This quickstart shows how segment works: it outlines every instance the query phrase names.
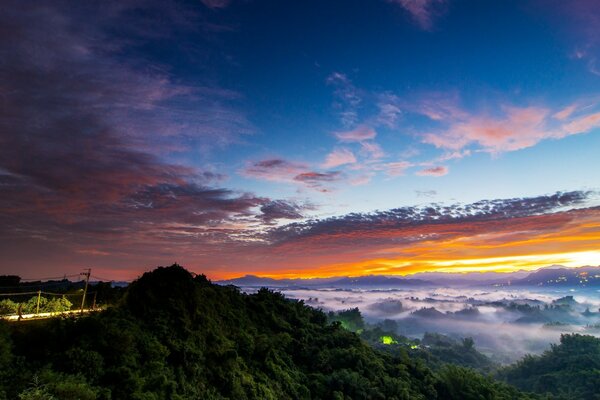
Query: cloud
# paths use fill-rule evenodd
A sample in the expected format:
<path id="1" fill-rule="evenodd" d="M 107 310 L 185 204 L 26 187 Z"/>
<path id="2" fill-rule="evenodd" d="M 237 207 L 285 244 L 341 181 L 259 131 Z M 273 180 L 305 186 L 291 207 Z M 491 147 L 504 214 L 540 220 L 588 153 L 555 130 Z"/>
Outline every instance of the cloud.
<path id="1" fill-rule="evenodd" d="M 335 137 L 342 142 L 361 142 L 375 138 L 377 134 L 373 128 L 366 126 L 360 126 L 352 130 L 339 132 L 334 133 Z"/>
<path id="2" fill-rule="evenodd" d="M 364 185 L 370 182 L 374 174 L 372 173 L 365 173 L 367 174 L 363 174 L 356 176 L 355 176 L 349 179 L 350 184 L 354 186 L 359 186 Z"/>
<path id="3" fill-rule="evenodd" d="M 536 17 L 540 15 L 552 16 L 551 22 L 555 23 L 555 30 L 567 37 L 572 47 L 572 52 L 571 57 L 581 61 L 583 66 L 591 73 L 595 75 L 600 75 L 597 63 L 597 56 L 600 45 L 600 36 L 597 27 L 600 23 L 600 13 L 597 3 L 593 0 L 576 0 L 568 2 L 558 1 L 553 1 L 549 4 L 541 1 L 535 2 L 537 9 L 535 9 Z"/>
<path id="4" fill-rule="evenodd" d="M 431 30 L 433 27 L 434 18 L 440 13 L 439 7 L 445 3 L 445 0 L 387 0 L 390 2 L 399 5 L 407 11 L 411 16 L 420 26 L 423 30 Z"/>
<path id="5" fill-rule="evenodd" d="M 343 180 L 344 176 L 341 172 L 337 171 L 325 172 L 312 171 L 308 165 L 293 162 L 282 159 L 274 158 L 249 163 L 245 168 L 239 171 L 241 175 L 252 178 L 285 183 L 299 184 L 322 193 L 332 191 L 327 184 Z"/>
<path id="6" fill-rule="evenodd" d="M 257 179 L 262 179 L 270 181 L 283 182 L 291 182 L 295 176 L 304 172 L 308 169 L 307 165 L 300 163 L 293 162 L 278 158 L 273 158 L 249 163 L 239 172 L 244 176 Z"/>
<path id="7" fill-rule="evenodd" d="M 334 87 L 335 88 L 334 95 L 336 100 L 334 103 L 334 108 L 338 110 L 341 122 L 345 126 L 351 126 L 357 123 L 358 117 L 358 109 L 362 100 L 359 91 L 345 74 L 338 72 L 334 72 L 326 79 L 326 83 Z"/>
<path id="8" fill-rule="evenodd" d="M 398 162 L 386 163 L 384 166 L 388 175 L 393 176 L 400 176 L 405 174 L 406 169 L 407 169 L 413 166 L 413 164 L 409 162 L 405 161 L 400 161 Z"/>
<path id="9" fill-rule="evenodd" d="M 13 1 L 0 16 L 0 22 L 6 34 L 0 35 L 2 104 L 0 114 L 0 249 L 4 256 L 3 265 L 28 268 L 76 268 L 91 257 L 102 256 L 98 264 L 110 269 L 117 265 L 143 265 L 150 260 L 174 260 L 174 254 L 199 254 L 218 244 L 239 242 L 258 221 L 272 221 L 286 213 L 276 213 L 271 199 L 212 186 L 224 178 L 223 174 L 167 161 L 173 153 L 186 152 L 191 148 L 206 150 L 240 140 L 240 132 L 250 133 L 251 128 L 244 116 L 231 105 L 240 95 L 229 90 L 196 82 L 192 85 L 173 80 L 164 67 L 134 56 L 130 46 L 149 45 L 158 37 L 165 42 L 174 39 L 164 25 L 186 30 L 196 22 L 192 14 L 180 14 L 168 3 L 149 3 L 157 9 L 143 17 L 130 17 L 140 2 L 107 3 L 100 6 L 90 3 L 36 3 Z M 152 20 L 152 15 L 160 15 L 161 23 Z M 118 33 L 105 27 L 121 26 Z"/>
<path id="10" fill-rule="evenodd" d="M 294 180 L 305 184 L 309 187 L 322 192 L 327 192 L 331 190 L 324 186 L 325 183 L 332 183 L 341 180 L 343 176 L 341 172 L 337 171 L 327 172 L 323 173 L 310 171 L 299 174 L 293 178 Z"/>
<path id="11" fill-rule="evenodd" d="M 377 123 L 385 126 L 391 129 L 395 128 L 402 114 L 402 110 L 400 106 L 400 99 L 395 95 L 391 93 L 384 93 L 379 96 L 377 104 L 379 112 L 376 118 Z"/>
<path id="12" fill-rule="evenodd" d="M 562 133 L 559 134 L 559 136 L 565 136 L 588 132 L 593 129 L 600 127 L 600 112 L 582 116 L 577 118 L 571 119 L 563 128 Z"/>
<path id="13" fill-rule="evenodd" d="M 413 273 L 421 271 L 449 270 L 511 270 L 518 267 L 531 269 L 556 262 L 571 265 L 581 265 L 582 255 L 594 251 L 598 260 L 597 242 L 600 238 L 600 207 L 589 205 L 597 202 L 597 193 L 575 191 L 527 198 L 484 200 L 469 204 L 430 204 L 422 206 L 403 207 L 369 213 L 353 213 L 340 216 L 292 223 L 272 229 L 264 237 L 268 244 L 255 249 L 270 256 L 270 265 L 278 266 L 268 274 L 268 268 L 255 273 L 286 276 L 320 276 Z M 588 255 L 584 260 L 592 260 L 594 256 Z M 285 253 L 285 258 L 276 255 Z"/>
<path id="14" fill-rule="evenodd" d="M 372 142 L 363 141 L 362 143 L 361 141 L 361 152 L 367 155 L 368 158 L 376 160 L 385 157 L 385 153 L 378 143 Z"/>
<path id="15" fill-rule="evenodd" d="M 225 8 L 226 7 L 231 3 L 231 0 L 201 0 L 202 3 L 207 7 L 213 9 Z"/>
<path id="16" fill-rule="evenodd" d="M 524 148 L 533 146 L 543 138 L 550 135 L 544 128 L 544 122 L 549 114 L 549 110 L 536 107 L 519 108 L 513 107 L 504 107 L 504 117 L 497 118 L 485 116 L 470 116 L 466 119 L 451 124 L 450 128 L 441 134 L 430 134 L 425 136 L 425 142 L 433 144 L 437 147 L 459 150 L 472 143 L 477 143 L 486 151 L 493 153 L 518 150 Z"/>
<path id="17" fill-rule="evenodd" d="M 445 166 L 436 166 L 434 167 L 427 168 L 416 172 L 417 175 L 422 176 L 433 176 L 438 177 L 446 175 L 449 171 L 447 167 Z"/>
<path id="18" fill-rule="evenodd" d="M 352 164 L 357 162 L 356 158 L 351 150 L 344 148 L 339 148 L 334 150 L 328 154 L 322 168 L 332 168 L 347 164 Z"/>
<path id="19" fill-rule="evenodd" d="M 553 114 L 553 118 L 563 121 L 570 117 L 577 108 L 577 106 L 575 105 L 570 105 Z"/>
<path id="20" fill-rule="evenodd" d="M 430 116 L 426 110 L 421 112 L 447 126 L 439 130 L 423 135 L 423 142 L 451 151 L 445 159 L 459 158 L 470 153 L 465 148 L 473 146 L 489 153 L 498 153 L 514 151 L 534 146 L 545 139 L 559 139 L 572 135 L 589 132 L 593 129 L 600 127 L 600 113 L 582 113 L 580 109 L 570 106 L 554 112 L 550 108 L 534 106 L 524 107 L 508 106 L 500 106 L 500 113 L 496 115 L 468 113 L 464 111 L 458 111 Z"/>
<path id="21" fill-rule="evenodd" d="M 353 213 L 342 216 L 291 224 L 274 230 L 270 233 L 270 237 L 277 242 L 295 241 L 301 238 L 319 238 L 319 240 L 348 241 L 354 243 L 354 239 L 360 240 L 379 239 L 397 242 L 403 238 L 410 241 L 415 232 L 413 228 L 429 226 L 433 230 L 423 229 L 417 235 L 416 240 L 428 240 L 443 235 L 442 223 L 449 227 L 449 232 L 461 223 L 485 222 L 490 224 L 489 229 L 494 230 L 492 221 L 501 221 L 514 218 L 527 217 L 545 214 L 568 207 L 573 207 L 584 204 L 592 196 L 592 192 L 573 191 L 575 192 L 559 192 L 549 195 L 527 198 L 484 200 L 464 205 L 457 204 L 448 206 L 433 204 L 420 207 L 404 207 L 370 213 Z M 431 236 L 422 234 L 436 232 Z M 396 232 L 396 236 L 390 234 Z"/>
<path id="22" fill-rule="evenodd" d="M 265 222 L 269 223 L 274 220 L 279 219 L 302 219 L 303 217 L 302 211 L 307 208 L 291 202 L 287 201 L 279 200 L 275 200 L 262 205 L 260 208 L 261 213 L 262 213 L 261 217 Z"/>
<path id="23" fill-rule="evenodd" d="M 437 191 L 433 190 L 415 190 L 415 195 L 416 193 L 417 197 L 424 197 L 431 198 L 436 196 L 437 195 Z"/>

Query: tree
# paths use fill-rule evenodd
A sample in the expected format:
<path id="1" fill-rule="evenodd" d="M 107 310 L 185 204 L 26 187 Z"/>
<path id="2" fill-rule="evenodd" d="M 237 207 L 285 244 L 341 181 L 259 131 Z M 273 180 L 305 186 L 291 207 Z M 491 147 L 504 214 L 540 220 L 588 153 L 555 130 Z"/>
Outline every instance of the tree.
<path id="1" fill-rule="evenodd" d="M 0 315 L 12 315 L 17 313 L 18 307 L 18 303 L 15 302 L 10 299 L 4 299 L 0 301 Z"/>

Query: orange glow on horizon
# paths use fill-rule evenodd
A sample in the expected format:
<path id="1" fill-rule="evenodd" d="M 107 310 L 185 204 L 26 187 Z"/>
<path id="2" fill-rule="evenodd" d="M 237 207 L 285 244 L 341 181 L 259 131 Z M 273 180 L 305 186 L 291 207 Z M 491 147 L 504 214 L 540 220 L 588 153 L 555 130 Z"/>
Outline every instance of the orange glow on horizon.
<path id="1" fill-rule="evenodd" d="M 587 251 L 583 252 L 562 253 L 539 255 L 521 255 L 472 259 L 468 258 L 448 260 L 422 260 L 414 263 L 391 259 L 377 259 L 351 264 L 330 265 L 314 270 L 292 270 L 275 273 L 269 272 L 252 272 L 251 274 L 261 277 L 279 279 L 303 279 L 326 278 L 341 276 L 354 277 L 372 275 L 405 276 L 426 272 L 460 273 L 485 272 L 510 273 L 520 270 L 531 271 L 550 265 L 561 265 L 565 267 L 572 268 L 589 265 L 600 265 L 600 251 Z M 223 280 L 237 278 L 250 273 L 233 273 L 219 276 L 210 276 L 214 280 Z"/>
<path id="2" fill-rule="evenodd" d="M 480 272 L 511 272 L 519 270 L 533 270 L 555 264 L 567 267 L 577 267 L 589 265 L 600 265 L 600 223 L 598 219 L 598 210 L 592 210 L 588 213 L 572 213 L 574 217 L 557 227 L 552 225 L 556 221 L 565 219 L 567 214 L 559 214 L 517 218 L 499 228 L 493 226 L 491 232 L 487 229 L 479 232 L 471 226 L 462 227 L 466 233 L 446 240 L 429 240 L 392 247 L 388 246 L 376 246 L 336 253 L 334 248 L 331 254 L 326 253 L 319 256 L 307 257 L 306 267 L 292 267 L 277 269 L 255 269 L 249 272 L 239 270 L 208 274 L 214 279 L 230 279 L 248 274 L 271 278 L 324 278 L 338 276 L 393 275 L 404 276 L 422 272 L 450 272 L 457 273 Z M 296 245 L 303 249 L 320 241 L 313 238 Z M 454 225 L 437 225 L 436 229 L 440 231 L 456 229 Z M 374 234 L 387 237 L 394 232 L 380 232 Z M 547 225 L 551 228 L 542 229 L 534 224 Z M 349 259 L 350 261 L 335 261 L 336 257 Z M 424 231 L 429 231 L 432 227 L 425 227 Z"/>

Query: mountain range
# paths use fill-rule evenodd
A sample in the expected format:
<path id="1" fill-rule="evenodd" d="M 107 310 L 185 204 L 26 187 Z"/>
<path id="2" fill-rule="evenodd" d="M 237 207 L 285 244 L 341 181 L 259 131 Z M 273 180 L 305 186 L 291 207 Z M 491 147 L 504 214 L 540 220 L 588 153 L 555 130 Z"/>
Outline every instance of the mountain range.
<path id="1" fill-rule="evenodd" d="M 580 287 L 600 287 L 600 266 L 587 266 L 576 268 L 569 268 L 558 265 L 552 265 L 533 271 L 518 271 L 507 273 L 492 272 L 448 273 L 433 272 L 413 274 L 408 277 L 373 275 L 354 277 L 341 277 L 297 279 L 278 279 L 249 275 L 228 280 L 217 281 L 216 283 L 223 285 L 234 285 L 239 287 L 256 288 L 262 287 L 295 289 L 310 288 L 330 288 L 335 289 L 364 288 L 377 288 L 386 289 L 433 286 L 495 286 L 499 287 L 516 286 Z"/>

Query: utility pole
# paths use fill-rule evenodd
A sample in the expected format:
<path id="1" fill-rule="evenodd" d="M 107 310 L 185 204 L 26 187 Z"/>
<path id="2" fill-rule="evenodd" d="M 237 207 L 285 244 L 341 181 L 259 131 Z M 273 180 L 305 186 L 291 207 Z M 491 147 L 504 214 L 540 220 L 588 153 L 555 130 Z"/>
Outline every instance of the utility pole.
<path id="1" fill-rule="evenodd" d="M 84 275 L 86 277 L 84 291 L 82 299 L 81 308 L 81 312 L 83 312 L 84 308 L 87 291 L 90 277 L 91 273 L 91 268 L 87 268 L 89 269 L 85 269 L 86 272 L 80 273 L 80 275 Z"/>
<path id="2" fill-rule="evenodd" d="M 36 314 L 39 314 L 40 301 L 41 297 L 41 290 L 38 290 L 37 295 L 37 299 Z"/>

